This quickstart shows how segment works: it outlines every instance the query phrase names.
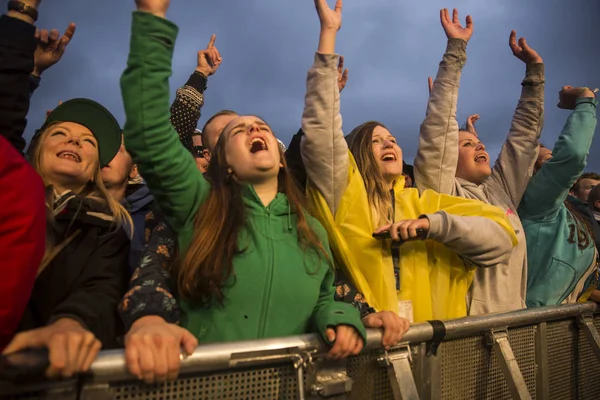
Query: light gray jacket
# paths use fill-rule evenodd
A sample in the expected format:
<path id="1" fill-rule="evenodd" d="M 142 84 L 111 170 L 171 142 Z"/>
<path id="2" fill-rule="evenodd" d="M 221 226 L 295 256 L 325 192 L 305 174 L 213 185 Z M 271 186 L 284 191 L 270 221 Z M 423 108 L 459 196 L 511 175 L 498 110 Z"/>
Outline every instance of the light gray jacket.
<path id="1" fill-rule="evenodd" d="M 342 129 L 342 120 L 340 112 L 340 97 L 337 79 L 337 65 L 339 56 L 316 53 L 313 65 L 308 73 L 305 106 L 302 121 L 302 129 L 304 133 L 301 144 L 301 152 L 309 181 L 322 194 L 334 216 L 341 199 L 346 189 L 349 165 L 348 148 Z M 427 216 L 430 222 L 429 238 L 444 244 L 449 248 L 478 266 L 491 266 L 507 260 L 512 248 L 511 239 L 501 226 L 488 218 L 480 217 L 471 217 L 452 215 L 441 211 Z M 396 220 L 402 220 L 402 215 L 397 215 Z"/>
<path id="2" fill-rule="evenodd" d="M 426 117 L 421 126 L 418 152 L 414 162 L 415 182 L 420 191 L 432 189 L 441 193 L 479 200 L 504 209 L 514 228 L 519 241 L 508 262 L 501 262 L 491 268 L 477 270 L 468 299 L 470 315 L 507 311 L 524 308 L 527 284 L 527 261 L 525 237 L 517 209 L 533 172 L 533 168 L 538 152 L 538 144 L 543 122 L 544 106 L 544 64 L 527 65 L 526 76 L 522 83 L 522 92 L 511 125 L 509 133 L 490 175 L 480 186 L 455 177 L 458 160 L 458 137 L 459 127 L 456 117 L 458 93 L 462 69 L 466 61 L 466 42 L 460 39 L 450 39 L 439 69 L 428 104 Z"/>

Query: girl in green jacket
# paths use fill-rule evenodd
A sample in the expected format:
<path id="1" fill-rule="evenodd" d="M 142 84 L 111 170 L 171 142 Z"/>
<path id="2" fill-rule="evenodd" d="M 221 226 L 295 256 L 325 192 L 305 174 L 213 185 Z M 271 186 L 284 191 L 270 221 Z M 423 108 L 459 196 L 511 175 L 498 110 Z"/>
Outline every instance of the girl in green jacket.
<path id="1" fill-rule="evenodd" d="M 337 358 L 359 353 L 362 348 L 365 332 L 358 313 L 351 305 L 334 301 L 334 276 L 331 266 L 332 258 L 325 231 L 319 223 L 305 213 L 285 165 L 285 159 L 275 136 L 266 122 L 256 116 L 240 116 L 226 126 L 212 155 L 206 177 L 199 172 L 191 155 L 182 145 L 169 120 L 169 89 L 168 82 L 177 27 L 165 19 L 169 0 L 137 0 L 138 12 L 134 13 L 128 66 L 122 77 L 121 84 L 126 114 L 125 138 L 126 144 L 165 217 L 178 236 L 180 259 L 172 270 L 183 314 L 183 328 L 166 322 L 158 316 L 146 316 L 135 321 L 126 338 L 126 359 L 130 372 L 147 381 L 174 379 L 178 371 L 181 345 L 189 354 L 198 341 L 204 343 L 268 338 L 317 332 L 328 342 L 333 344 L 330 355 Z M 219 63 L 216 56 L 211 62 Z"/>

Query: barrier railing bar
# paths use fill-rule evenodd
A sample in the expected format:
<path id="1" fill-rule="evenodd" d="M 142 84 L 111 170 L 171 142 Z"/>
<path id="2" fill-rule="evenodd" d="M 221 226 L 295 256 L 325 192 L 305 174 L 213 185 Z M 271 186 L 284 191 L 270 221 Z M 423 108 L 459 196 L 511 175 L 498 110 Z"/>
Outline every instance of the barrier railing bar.
<path id="1" fill-rule="evenodd" d="M 578 320 L 578 324 L 583 331 L 586 337 L 588 343 L 592 349 L 599 362 L 600 360 L 600 335 L 594 325 L 594 320 L 592 315 L 582 315 Z"/>
<path id="2" fill-rule="evenodd" d="M 488 336 L 499 363 L 509 390 L 513 399 L 524 400 L 531 400 L 531 395 L 529 392 L 522 374 L 509 342 L 507 331 L 491 331 Z"/>
<path id="3" fill-rule="evenodd" d="M 422 344 L 412 346 L 416 353 L 416 357 L 413 357 L 414 361 L 413 369 L 418 388 L 419 394 L 421 400 L 438 400 L 441 396 L 441 379 L 438 378 L 441 376 L 441 355 L 428 354 L 427 349 L 427 343 L 420 343 Z"/>
<path id="4" fill-rule="evenodd" d="M 309 352 L 325 353 L 328 348 L 318 335 L 311 334 L 292 337 L 247 341 L 200 345 L 191 356 L 181 362 L 181 373 L 191 373 L 206 372 L 230 369 L 236 367 L 236 357 L 243 357 L 246 353 L 273 351 L 284 353 L 289 349 L 300 353 Z M 463 336 L 483 334 L 494 328 L 507 327 L 516 327 L 569 318 L 581 315 L 591 314 L 599 310 L 597 303 L 588 303 L 525 309 L 508 313 L 477 316 L 468 317 L 444 322 L 446 329 L 446 340 Z M 124 354 L 122 350 L 102 351 L 91 367 L 92 375 L 92 381 L 118 381 L 136 379 L 125 370 Z M 433 328 L 428 322 L 412 325 L 402 340 L 408 343 L 416 344 L 428 341 L 433 337 Z M 368 330 L 365 351 L 380 349 L 381 345 L 382 334 L 380 330 Z"/>
<path id="5" fill-rule="evenodd" d="M 383 356 L 379 359 L 380 364 L 387 366 L 388 375 L 394 398 L 394 400 L 419 400 L 419 396 L 415 380 L 411 369 L 412 357 L 410 345 L 404 345 L 400 350 L 392 353 L 385 352 Z"/>
<path id="6" fill-rule="evenodd" d="M 535 354 L 536 376 L 536 400 L 550 400 L 549 387 L 549 379 L 547 347 L 547 323 L 545 322 L 537 324 L 535 336 Z"/>

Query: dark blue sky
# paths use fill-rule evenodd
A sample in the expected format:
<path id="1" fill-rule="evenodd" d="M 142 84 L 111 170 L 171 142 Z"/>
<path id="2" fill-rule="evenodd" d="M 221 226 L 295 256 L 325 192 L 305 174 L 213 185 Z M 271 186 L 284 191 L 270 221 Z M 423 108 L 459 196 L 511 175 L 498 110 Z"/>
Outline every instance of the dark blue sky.
<path id="1" fill-rule="evenodd" d="M 435 75 L 447 41 L 439 22 L 439 8 L 459 7 L 462 21 L 468 13 L 474 17 L 475 33 L 468 47 L 468 60 L 461 83 L 458 117 L 461 125 L 469 114 L 479 113 L 478 132 L 494 159 L 506 136 L 519 95 L 526 66 L 512 55 L 508 46 L 509 33 L 512 28 L 540 53 L 546 64 L 546 115 L 542 141 L 551 148 L 560 132 L 569 113 L 556 108 L 559 89 L 564 85 L 600 87 L 600 47 L 596 28 L 600 10 L 600 1 L 529 0 L 463 0 L 449 3 L 443 1 L 345 0 L 344 20 L 338 41 L 338 52 L 345 56 L 351 77 L 341 99 L 345 132 L 367 120 L 381 120 L 398 139 L 408 162 L 414 157 L 427 99 L 427 76 Z M 306 72 L 312 61 L 318 38 L 318 21 L 312 0 L 172 0 L 168 17 L 180 27 L 171 82 L 172 95 L 195 68 L 197 51 L 205 47 L 212 32 L 217 34 L 217 45 L 223 58 L 221 69 L 210 79 L 200 125 L 214 112 L 225 108 L 262 116 L 270 123 L 278 136 L 287 144 L 300 125 L 304 96 Z M 117 0 L 44 0 L 38 27 L 63 29 L 72 21 L 77 23 L 77 33 L 63 60 L 44 75 L 41 86 L 32 99 L 27 138 L 42 124 L 45 112 L 62 100 L 78 97 L 89 97 L 106 105 L 123 125 L 124 115 L 118 80 L 125 66 L 129 43 L 130 16 L 135 1 Z M 588 161 L 588 170 L 600 171 L 600 140 L 594 140 Z"/>

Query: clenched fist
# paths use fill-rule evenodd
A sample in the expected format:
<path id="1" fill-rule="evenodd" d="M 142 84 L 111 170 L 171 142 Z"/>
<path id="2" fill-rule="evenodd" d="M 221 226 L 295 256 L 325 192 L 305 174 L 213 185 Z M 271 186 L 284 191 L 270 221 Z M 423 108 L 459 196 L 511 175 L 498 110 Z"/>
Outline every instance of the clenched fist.
<path id="1" fill-rule="evenodd" d="M 138 12 L 139 11 L 147 12 L 155 15 L 159 17 L 165 18 L 168 9 L 170 4 L 170 0 L 135 0 Z"/>

